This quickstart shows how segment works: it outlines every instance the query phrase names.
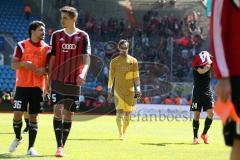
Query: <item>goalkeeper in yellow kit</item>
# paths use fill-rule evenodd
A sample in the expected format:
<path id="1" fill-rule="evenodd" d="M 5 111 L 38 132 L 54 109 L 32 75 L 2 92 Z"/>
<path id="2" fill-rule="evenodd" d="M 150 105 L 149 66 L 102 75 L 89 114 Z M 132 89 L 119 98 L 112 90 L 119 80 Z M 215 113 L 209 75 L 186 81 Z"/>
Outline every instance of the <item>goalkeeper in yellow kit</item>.
<path id="1" fill-rule="evenodd" d="M 134 110 L 137 98 L 141 97 L 140 83 L 138 65 L 138 63 L 136 59 L 128 54 L 129 44 L 126 40 L 120 40 L 118 44 L 119 53 L 120 53 L 118 56 L 111 60 L 109 73 L 108 88 L 108 98 L 109 102 L 111 100 L 113 95 L 112 93 L 113 84 L 114 86 L 114 98 L 116 109 L 116 120 L 119 132 L 120 137 L 121 141 L 125 139 L 125 134 L 130 121 L 131 116 L 131 112 Z"/>

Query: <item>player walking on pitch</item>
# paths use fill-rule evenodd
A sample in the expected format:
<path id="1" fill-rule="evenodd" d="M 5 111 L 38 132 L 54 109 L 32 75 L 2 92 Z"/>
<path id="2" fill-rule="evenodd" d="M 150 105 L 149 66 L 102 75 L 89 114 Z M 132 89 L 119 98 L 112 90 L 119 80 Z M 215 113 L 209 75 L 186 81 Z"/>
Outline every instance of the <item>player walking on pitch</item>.
<path id="1" fill-rule="evenodd" d="M 80 87 L 84 84 L 90 64 L 90 58 L 91 50 L 89 37 L 87 33 L 77 28 L 76 28 L 75 24 L 77 20 L 78 14 L 77 10 L 74 7 L 65 6 L 60 9 L 61 15 L 61 23 L 64 29 L 58 30 L 53 33 L 51 39 L 51 44 L 52 48 L 51 57 L 49 65 L 49 69 L 51 89 L 51 98 L 54 105 L 54 114 L 53 125 L 57 143 L 57 150 L 55 155 L 58 157 L 63 157 L 64 155 L 63 149 L 67 140 L 67 138 L 70 132 L 72 123 L 72 116 L 76 108 L 75 102 L 78 101 L 80 93 Z"/>
<path id="2" fill-rule="evenodd" d="M 123 140 L 125 139 L 126 131 L 129 125 L 131 114 L 131 113 L 134 109 L 136 101 L 136 98 L 138 98 L 141 96 L 140 85 L 139 72 L 138 67 L 138 63 L 136 59 L 128 54 L 129 44 L 126 40 L 120 40 L 118 44 L 119 53 L 120 53 L 118 56 L 111 60 L 110 65 L 109 75 L 108 88 L 108 99 L 110 102 L 113 96 L 112 91 L 113 93 L 113 84 L 114 86 L 114 94 L 116 110 L 116 120 L 119 132 L 120 139 Z"/>
<path id="3" fill-rule="evenodd" d="M 23 40 L 17 44 L 12 60 L 12 68 L 16 70 L 16 92 L 14 98 L 14 105 L 13 107 L 14 111 L 13 126 L 14 132 L 16 137 L 10 146 L 9 149 L 10 152 L 14 152 L 22 140 L 21 132 L 22 124 L 22 119 L 23 113 L 27 111 L 28 103 L 30 108 L 28 109 L 29 115 L 29 143 L 28 150 L 27 154 L 31 156 L 37 156 L 39 155 L 34 148 L 34 145 L 38 129 L 38 115 L 41 111 L 41 103 L 43 99 L 42 97 L 43 91 L 47 88 L 46 84 L 47 62 L 48 53 L 50 52 L 50 47 L 43 41 L 45 34 L 45 24 L 40 21 L 33 21 L 29 26 L 28 30 L 30 39 Z"/>

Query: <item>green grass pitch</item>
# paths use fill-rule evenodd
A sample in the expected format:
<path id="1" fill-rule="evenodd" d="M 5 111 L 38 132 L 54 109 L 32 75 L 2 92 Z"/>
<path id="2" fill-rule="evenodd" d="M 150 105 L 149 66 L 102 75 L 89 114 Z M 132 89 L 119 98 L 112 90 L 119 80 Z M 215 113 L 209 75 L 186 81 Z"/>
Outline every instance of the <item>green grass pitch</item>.
<path id="1" fill-rule="evenodd" d="M 100 116 L 100 117 L 85 121 L 73 122 L 72 129 L 65 147 L 66 156 L 61 159 L 72 160 L 143 160 L 213 160 L 225 160 L 229 158 L 230 148 L 225 146 L 222 135 L 222 126 L 220 120 L 213 121 L 213 124 L 210 129 L 209 134 L 211 144 L 206 145 L 200 140 L 200 145 L 192 145 L 192 122 L 189 120 L 184 122 L 182 121 L 174 121 L 170 122 L 166 121 L 149 121 L 135 120 L 130 123 L 130 127 L 127 136 L 127 140 L 123 141 L 118 140 L 118 134 L 114 116 Z M 0 159 L 32 159 L 43 160 L 60 159 L 54 157 L 56 149 L 56 143 L 52 123 L 53 115 L 49 114 L 41 114 L 39 120 L 39 131 L 36 139 L 35 148 L 42 156 L 38 158 L 33 158 L 26 156 L 26 152 L 28 143 L 28 134 L 22 136 L 24 140 L 13 154 L 8 153 L 8 147 L 14 137 L 12 126 L 12 114 L 2 113 L 0 115 Z M 199 134 L 203 131 L 204 120 L 201 120 Z"/>

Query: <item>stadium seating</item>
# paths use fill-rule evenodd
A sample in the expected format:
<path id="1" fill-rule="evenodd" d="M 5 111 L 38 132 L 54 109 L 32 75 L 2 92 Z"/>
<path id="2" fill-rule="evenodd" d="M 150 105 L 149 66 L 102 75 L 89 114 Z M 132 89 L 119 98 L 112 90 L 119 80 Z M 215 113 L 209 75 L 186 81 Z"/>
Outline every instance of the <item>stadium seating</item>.
<path id="1" fill-rule="evenodd" d="M 0 30 L 1 32 L 5 32 L 12 33 L 14 38 L 18 41 L 22 39 L 22 38 L 26 38 L 27 36 L 20 33 L 26 33 L 27 29 L 26 27 L 29 21 L 25 20 L 24 13 L 24 3 L 23 5 L 22 1 L 12 0 L 3 0 L 1 1 L 0 2 L 0 20 L 3 25 L 1 25 Z M 19 25 L 20 24 L 22 25 Z"/>
<path id="2" fill-rule="evenodd" d="M 163 25 L 159 25 L 161 21 L 167 22 L 167 24 L 174 24 L 169 19 L 174 16 L 180 27 L 180 24 L 184 23 L 184 16 L 194 9 L 198 11 L 206 10 L 201 6 L 194 4 L 187 0 L 178 1 L 176 5 L 178 9 L 173 7 L 169 8 L 156 8 L 160 5 L 156 5 L 157 0 L 132 0 L 131 2 L 134 10 L 134 14 L 139 21 L 139 25 L 135 31 L 128 27 L 128 22 L 125 24 L 125 9 L 122 4 L 117 2 L 114 0 L 108 0 L 96 1 L 82 0 L 79 8 L 81 11 L 79 17 L 88 19 L 88 21 L 82 20 L 81 29 L 86 30 L 90 36 L 92 49 L 93 53 L 92 54 L 97 56 L 104 62 L 106 66 L 109 66 L 110 57 L 107 53 L 105 56 L 106 48 L 106 41 L 117 41 L 121 38 L 130 39 L 136 31 L 136 34 L 132 42 L 133 44 L 134 56 L 141 61 L 147 61 L 161 63 L 169 67 L 172 63 L 172 81 L 188 82 L 192 80 L 190 68 L 186 63 L 180 63 L 191 60 L 185 60 L 191 56 L 187 57 L 182 56 L 183 51 L 186 47 L 190 51 L 186 53 L 192 53 L 192 47 L 187 46 L 183 47 L 175 44 L 173 50 L 176 53 L 171 60 L 170 56 L 171 46 L 170 37 L 174 37 L 174 42 L 178 42 L 178 38 L 183 34 L 187 34 L 185 27 L 183 25 L 181 32 L 172 33 L 174 30 L 173 25 L 166 25 L 169 27 L 158 27 Z M 0 3 L 0 32 L 6 32 L 11 34 L 17 42 L 28 37 L 27 30 L 28 26 L 31 21 L 40 19 L 39 17 L 34 15 L 34 11 L 29 20 L 26 20 L 24 12 L 24 5 L 23 1 L 15 0 L 1 0 Z M 0 66 L 0 90 L 12 91 L 15 83 L 15 72 L 8 66 Z M 90 74 L 88 74 L 86 82 L 83 88 L 96 92 L 96 87 L 100 85 L 103 87 L 103 91 L 106 91 L 106 84 L 107 75 L 106 78 L 103 72 L 97 75 L 97 79 L 91 72 L 96 70 L 90 68 Z M 148 10 L 158 11 L 156 15 L 152 13 L 156 19 L 155 21 L 148 20 L 143 26 L 142 22 L 144 15 L 147 14 Z M 145 68 L 140 66 L 140 72 L 145 74 Z M 143 37 L 144 37 L 145 33 L 148 39 L 148 46 Z M 206 20 L 200 17 L 200 24 Z M 121 30 L 120 23 L 123 22 L 123 31 Z M 60 6 L 56 6 L 56 10 L 58 10 Z M 47 42 L 50 36 L 46 36 Z M 0 52 L 1 50 L 1 38 L 0 40 Z M 192 6 L 186 9 L 185 6 Z M 85 15 L 89 12 L 89 17 Z M 98 28 L 103 27 L 103 31 Z M 158 44 L 161 40 L 161 45 Z M 182 38 L 188 37 L 187 35 Z M 96 26 L 94 27 L 90 27 L 88 26 Z"/>
<path id="3" fill-rule="evenodd" d="M 29 23 L 33 20 L 38 20 L 41 18 L 40 17 L 33 15 L 31 16 L 29 20 L 28 21 L 25 17 L 24 10 L 24 5 L 23 1 L 13 0 L 1 0 L 0 3 L 0 21 L 1 23 L 0 28 L 0 32 L 4 32 L 11 33 L 16 41 L 19 41 L 24 39 L 28 37 L 27 33 L 29 33 L 27 31 Z M 49 42 L 49 38 L 50 37 L 46 36 L 46 41 Z"/>
<path id="4" fill-rule="evenodd" d="M 10 68 L 10 66 L 5 65 L 1 65 L 3 66 L 0 66 L 0 90 L 2 91 L 6 91 L 10 92 L 13 91 L 15 84 L 15 71 Z"/>
<path id="5" fill-rule="evenodd" d="M 5 42 L 4 37 L 0 36 L 0 51 L 3 50 L 4 46 L 4 40 Z"/>
<path id="6" fill-rule="evenodd" d="M 13 91 L 15 84 L 15 71 L 10 68 L 10 66 L 5 65 L 1 65 L 3 66 L 0 66 L 0 91 L 6 91 L 10 92 Z M 89 74 L 87 77 L 87 79 L 85 85 L 84 84 L 83 88 L 88 89 L 95 90 L 98 85 L 102 85 L 103 87 L 103 91 L 106 91 L 106 86 L 105 86 L 100 82 L 97 81 L 92 74 Z"/>
<path id="7" fill-rule="evenodd" d="M 0 28 L 0 32 L 5 33 L 10 33 L 16 41 L 20 41 L 27 38 L 28 36 L 28 26 L 31 21 L 40 19 L 40 17 L 33 15 L 32 15 L 28 21 L 25 17 L 24 10 L 24 5 L 23 1 L 15 0 L 1 0 L 0 3 L 0 21 L 1 23 Z M 15 85 L 15 71 L 13 71 L 10 67 L 10 66 L 3 65 L 1 66 L 0 67 L 0 91 L 6 91 L 11 92 L 13 89 Z M 0 52 L 2 48 L 3 50 L 4 38 L 0 37 Z M 49 38 L 50 37 L 46 36 L 46 42 L 49 42 Z"/>

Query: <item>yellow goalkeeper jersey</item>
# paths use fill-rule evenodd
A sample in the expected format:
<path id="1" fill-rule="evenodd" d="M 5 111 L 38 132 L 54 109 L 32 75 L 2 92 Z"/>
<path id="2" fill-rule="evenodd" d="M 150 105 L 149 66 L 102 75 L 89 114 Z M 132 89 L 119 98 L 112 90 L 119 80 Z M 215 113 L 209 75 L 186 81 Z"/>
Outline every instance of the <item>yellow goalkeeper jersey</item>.
<path id="1" fill-rule="evenodd" d="M 120 96 L 134 96 L 135 92 L 134 89 L 134 82 L 138 77 L 139 79 L 139 72 L 137 59 L 129 55 L 125 56 L 120 55 L 115 58 L 111 60 L 110 65 L 109 73 L 108 88 L 112 88 L 114 84 L 114 94 Z"/>

